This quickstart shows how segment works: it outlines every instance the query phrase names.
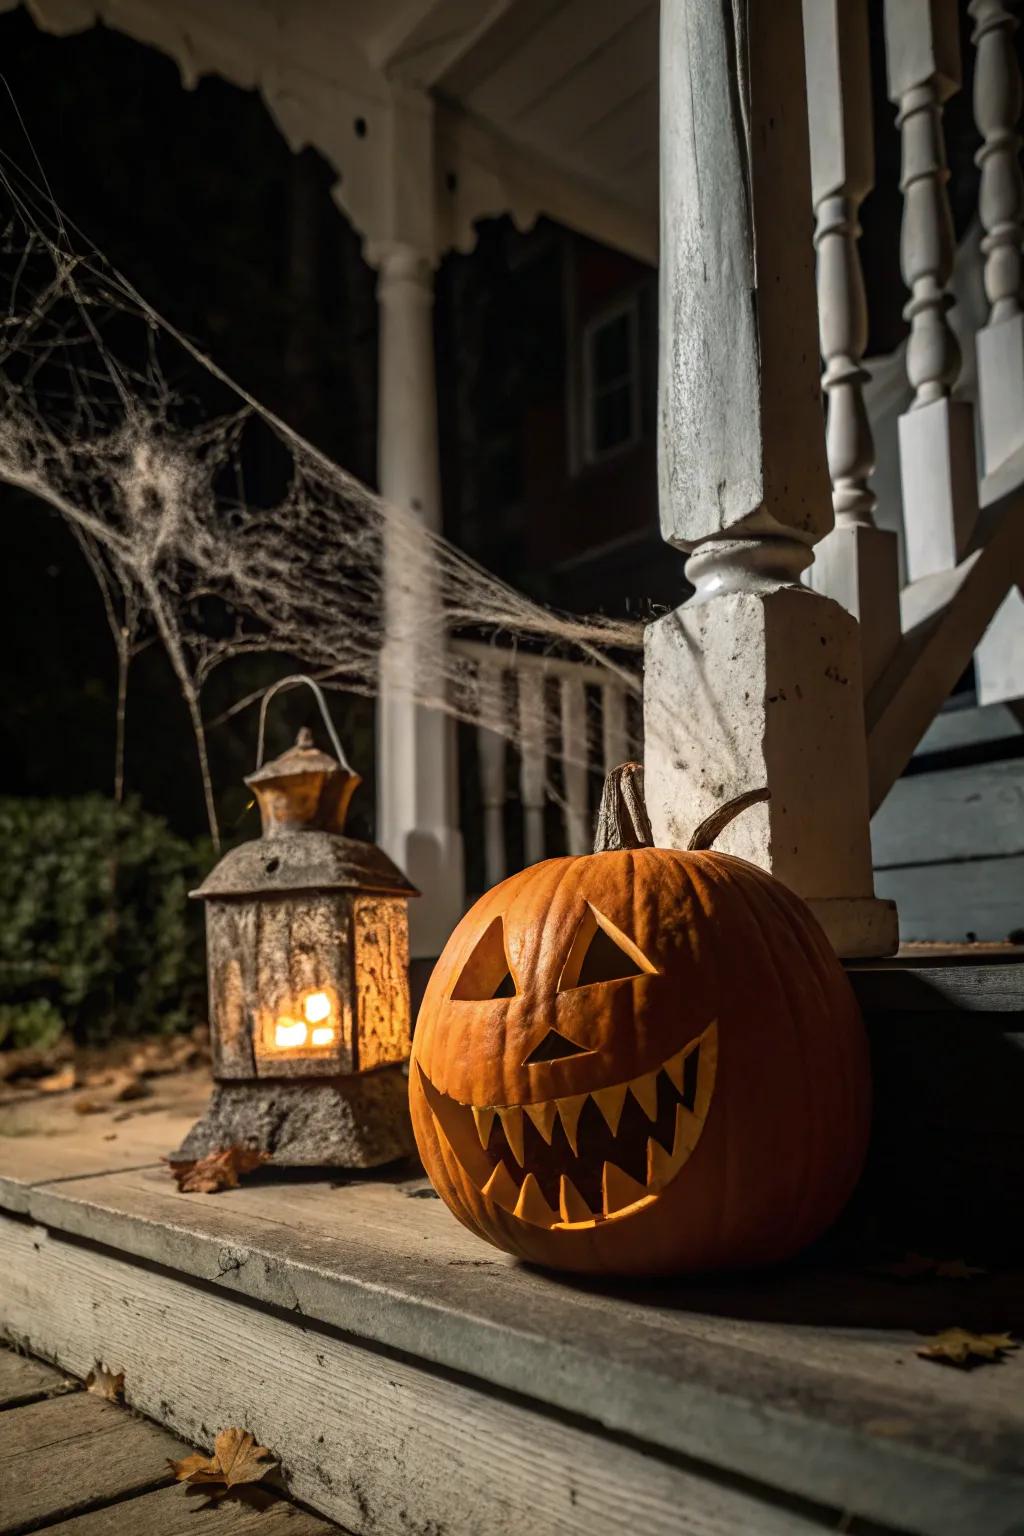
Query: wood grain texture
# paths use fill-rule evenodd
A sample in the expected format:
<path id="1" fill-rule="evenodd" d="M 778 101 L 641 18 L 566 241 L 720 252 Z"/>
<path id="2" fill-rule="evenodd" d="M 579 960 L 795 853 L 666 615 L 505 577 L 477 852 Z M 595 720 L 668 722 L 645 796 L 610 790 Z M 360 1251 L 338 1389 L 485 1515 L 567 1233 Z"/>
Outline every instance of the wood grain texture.
<path id="1" fill-rule="evenodd" d="M 318 1517 L 258 1488 L 246 1489 L 241 1497 L 212 1502 L 203 1491 L 190 1490 L 177 1484 L 46 1526 L 47 1536 L 326 1536 L 334 1528 Z"/>
<path id="2" fill-rule="evenodd" d="M 948 862 L 1024 853 L 1024 758 L 911 775 L 897 781 L 872 820 L 872 849 L 876 869 L 894 866 L 944 864 Z M 1024 908 L 1024 882 L 1019 889 Z"/>
<path id="3" fill-rule="evenodd" d="M 69 1178 L 154 1163 L 178 1146 L 208 1100 L 211 1089 L 209 1073 L 198 1071 L 155 1080 L 154 1097 L 136 1105 L 112 1106 L 108 1113 L 76 1115 L 74 1105 L 78 1099 L 90 1096 L 88 1089 L 4 1105 L 0 1112 L 0 1203 L 8 1210 L 27 1210 L 27 1193 L 32 1185 L 56 1178 Z M 129 1118 L 117 1120 L 118 1113 L 128 1114 Z"/>
<path id="4" fill-rule="evenodd" d="M 875 887 L 877 896 L 896 901 L 899 914 L 901 940 L 1003 941 L 1024 931 L 1024 854 L 1004 857 L 876 870 Z"/>
<path id="5" fill-rule="evenodd" d="M 196 1443 L 209 1444 L 219 1425 L 243 1423 L 279 1458 L 288 1487 L 297 1497 L 359 1533 L 443 1532 L 452 1536 L 619 1536 L 626 1497 L 633 1525 L 647 1536 L 729 1536 L 736 1532 L 789 1536 L 830 1529 L 837 1520 L 764 1502 L 752 1492 L 698 1474 L 622 1441 L 612 1440 L 451 1376 L 430 1372 L 397 1355 L 363 1347 L 349 1337 L 259 1309 L 209 1289 L 199 1298 L 194 1285 L 171 1274 L 138 1267 L 8 1218 L 1 1218 L 9 1278 L 3 1304 L 5 1326 L 72 1369 L 83 1372 L 98 1351 L 114 1352 L 125 1372 L 127 1401 Z"/>
<path id="6" fill-rule="evenodd" d="M 279 1308 L 441 1367 L 465 1373 L 483 1388 L 504 1388 L 591 1420 L 592 1431 L 629 1434 L 661 1454 L 683 1454 L 798 1495 L 886 1522 L 911 1505 L 922 1530 L 958 1533 L 1024 1498 L 1024 1358 L 969 1376 L 938 1370 L 913 1355 L 914 1334 L 945 1327 L 950 1304 L 990 1328 L 1010 1326 L 1005 1297 L 938 1290 L 912 1293 L 862 1276 L 784 1272 L 730 1282 L 646 1287 L 578 1287 L 510 1263 L 460 1228 L 420 1182 L 355 1181 L 340 1189 L 325 1183 L 254 1184 L 218 1197 L 178 1196 L 163 1171 L 144 1170 L 32 1190 L 32 1215 L 47 1224 Z"/>
<path id="7" fill-rule="evenodd" d="M 0 1348 L 0 1409 L 11 1409 L 17 1406 L 79 1390 L 80 1384 L 67 1378 L 64 1374 L 40 1362 L 20 1355 L 11 1350 Z"/>
<path id="8" fill-rule="evenodd" d="M 182 1456 L 187 1450 L 162 1428 L 127 1414 L 113 1404 L 87 1393 L 77 1393 L 0 1414 L 0 1482 L 5 1490 L 0 1515 L 0 1532 L 5 1536 L 45 1524 L 91 1505 L 162 1485 L 171 1480 L 166 1458 Z M 104 1353 L 102 1341 L 95 1338 L 96 1355 Z M 80 1374 L 92 1368 L 83 1360 Z"/>
<path id="9" fill-rule="evenodd" d="M 926 959 L 924 954 L 908 963 L 900 956 L 888 961 L 855 962 L 848 966 L 848 974 L 862 1009 L 868 1012 L 954 1012 L 969 1015 L 996 1013 L 1024 1013 L 1024 954 L 1018 950 L 1017 958 L 1001 961 L 994 956 L 987 961 L 981 955 L 973 963 L 965 958 L 954 964 L 942 963 L 941 956 Z"/>

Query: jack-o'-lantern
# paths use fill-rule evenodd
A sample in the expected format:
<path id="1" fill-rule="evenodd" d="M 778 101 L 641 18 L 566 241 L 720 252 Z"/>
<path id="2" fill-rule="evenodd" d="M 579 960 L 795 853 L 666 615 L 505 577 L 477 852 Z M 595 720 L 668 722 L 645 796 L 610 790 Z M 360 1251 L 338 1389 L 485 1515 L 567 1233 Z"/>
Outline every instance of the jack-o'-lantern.
<path id="1" fill-rule="evenodd" d="M 708 850 L 727 820 L 768 792 L 743 795 L 698 827 L 687 851 L 653 848 L 638 765 L 628 764 L 608 777 L 593 855 L 550 859 L 511 876 L 480 899 L 456 928 L 434 970 L 419 1013 L 410 1068 L 410 1103 L 419 1153 L 436 1190 L 463 1224 L 497 1246 L 528 1260 L 566 1270 L 628 1274 L 687 1273 L 783 1260 L 820 1234 L 835 1218 L 854 1187 L 866 1150 L 870 1097 L 866 1040 L 852 990 L 828 941 L 804 902 L 765 872 L 738 858 Z"/>

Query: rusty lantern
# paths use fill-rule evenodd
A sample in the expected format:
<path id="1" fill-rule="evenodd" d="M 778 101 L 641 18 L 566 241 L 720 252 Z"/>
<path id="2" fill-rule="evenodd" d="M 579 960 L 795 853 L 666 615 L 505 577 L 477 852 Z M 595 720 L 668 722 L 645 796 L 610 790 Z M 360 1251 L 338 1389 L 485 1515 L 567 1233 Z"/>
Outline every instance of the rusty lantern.
<path id="1" fill-rule="evenodd" d="M 231 1144 L 260 1148 L 274 1164 L 372 1167 L 411 1151 L 403 1067 L 410 1053 L 407 900 L 418 893 L 378 846 L 343 835 L 346 812 L 361 778 L 349 767 L 316 683 L 305 677 L 286 678 L 265 694 L 261 710 L 257 770 L 246 779 L 259 805 L 263 835 L 228 852 L 193 895 L 206 903 L 210 1019 L 215 1087 L 211 1105 L 175 1156 L 193 1158 Z M 309 729 L 302 729 L 294 746 L 272 762 L 262 763 L 267 704 L 276 692 L 299 682 L 310 686 L 317 697 L 335 755 L 318 750 Z"/>

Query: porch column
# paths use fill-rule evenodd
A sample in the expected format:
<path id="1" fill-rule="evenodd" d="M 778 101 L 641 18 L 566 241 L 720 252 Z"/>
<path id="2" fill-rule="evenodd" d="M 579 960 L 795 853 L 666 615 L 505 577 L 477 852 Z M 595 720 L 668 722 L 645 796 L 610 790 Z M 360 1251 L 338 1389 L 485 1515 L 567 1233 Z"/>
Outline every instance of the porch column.
<path id="1" fill-rule="evenodd" d="M 443 710 L 416 700 L 444 699 L 444 655 L 447 639 L 429 533 L 440 531 L 441 514 L 433 326 L 433 266 L 430 256 L 403 242 L 376 242 L 367 254 L 378 269 L 379 341 L 378 477 L 381 496 L 398 514 L 385 525 L 384 574 L 385 637 L 381 657 L 378 709 L 377 839 L 423 894 L 410 908 L 410 954 L 415 958 L 437 956 L 464 910 L 463 846 L 457 822 L 457 774 L 454 722 Z"/>
<path id="2" fill-rule="evenodd" d="M 816 543 L 833 525 L 819 380 L 801 0 L 731 0 L 696 7 L 690 0 L 661 0 L 661 186 L 660 516 L 664 538 L 689 553 L 687 573 L 697 590 L 692 599 L 647 629 L 645 678 L 646 791 L 656 843 L 682 848 L 701 819 L 731 796 L 767 783 L 772 799 L 733 822 L 718 845 L 767 869 L 808 899 L 840 954 L 889 953 L 898 941 L 895 909 L 873 897 L 860 648 L 857 621 L 836 602 L 800 584 Z"/>

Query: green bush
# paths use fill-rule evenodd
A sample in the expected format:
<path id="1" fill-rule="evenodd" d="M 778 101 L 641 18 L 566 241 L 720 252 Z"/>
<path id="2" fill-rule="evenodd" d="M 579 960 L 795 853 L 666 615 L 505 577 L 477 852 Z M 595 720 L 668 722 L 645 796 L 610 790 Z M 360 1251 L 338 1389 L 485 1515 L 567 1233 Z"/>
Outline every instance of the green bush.
<path id="1" fill-rule="evenodd" d="M 0 799 L 0 1046 L 49 1044 L 64 1026 L 81 1042 L 100 1042 L 113 1036 L 179 1029 L 205 1016 L 205 986 L 201 911 L 187 896 L 209 866 L 209 854 L 173 834 L 161 819 L 143 811 L 135 801 L 119 805 L 98 795 L 66 800 Z"/>

